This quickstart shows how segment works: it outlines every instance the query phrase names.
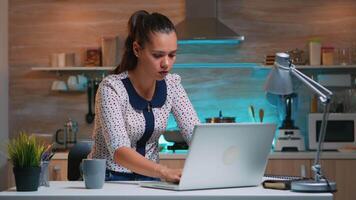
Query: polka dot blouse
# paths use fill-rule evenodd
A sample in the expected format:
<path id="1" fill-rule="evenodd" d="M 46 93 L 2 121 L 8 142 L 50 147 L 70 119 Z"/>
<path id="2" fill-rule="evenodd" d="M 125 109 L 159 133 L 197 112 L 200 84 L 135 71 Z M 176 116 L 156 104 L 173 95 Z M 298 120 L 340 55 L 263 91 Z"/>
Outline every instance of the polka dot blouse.
<path id="1" fill-rule="evenodd" d="M 121 172 L 131 173 L 131 171 L 115 163 L 113 158 L 115 150 L 121 147 L 129 147 L 134 149 L 151 161 L 159 163 L 159 150 L 158 141 L 161 134 L 166 130 L 169 114 L 171 111 L 175 118 L 181 133 L 188 145 L 190 142 L 194 126 L 200 123 L 196 113 L 187 95 L 180 82 L 181 80 L 179 76 L 175 74 L 168 74 L 163 81 L 157 81 L 154 96 L 150 102 L 144 99 L 137 94 L 130 81 L 127 71 L 119 74 L 107 76 L 101 83 L 97 92 L 95 108 L 95 122 L 93 134 L 94 145 L 90 156 L 93 158 L 103 158 L 107 160 L 107 169 L 114 171 Z"/>

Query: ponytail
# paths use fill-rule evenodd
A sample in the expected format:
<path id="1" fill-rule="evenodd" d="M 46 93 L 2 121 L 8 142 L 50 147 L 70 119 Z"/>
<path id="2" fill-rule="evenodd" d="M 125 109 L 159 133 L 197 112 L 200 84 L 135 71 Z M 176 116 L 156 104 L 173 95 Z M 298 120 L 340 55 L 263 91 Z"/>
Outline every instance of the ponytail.
<path id="1" fill-rule="evenodd" d="M 118 74 L 125 71 L 129 71 L 135 69 L 137 65 L 137 58 L 134 53 L 133 48 L 133 43 L 136 41 L 142 48 L 148 42 L 150 42 L 150 33 L 158 32 L 165 33 L 169 33 L 173 31 L 176 32 L 175 28 L 173 24 L 167 17 L 163 15 L 158 13 L 154 13 L 150 14 L 145 10 L 141 10 L 135 12 L 130 18 L 128 22 L 128 35 L 125 41 L 124 49 L 124 53 L 122 59 L 120 63 L 113 72 L 113 74 Z"/>

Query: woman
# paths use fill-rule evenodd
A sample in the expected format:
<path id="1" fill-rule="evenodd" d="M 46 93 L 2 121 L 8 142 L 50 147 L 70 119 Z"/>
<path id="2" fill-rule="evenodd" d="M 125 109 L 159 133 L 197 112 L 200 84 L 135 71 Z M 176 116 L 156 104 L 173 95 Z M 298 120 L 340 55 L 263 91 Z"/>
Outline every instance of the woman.
<path id="1" fill-rule="evenodd" d="M 180 76 L 169 73 L 176 59 L 177 45 L 177 36 L 173 23 L 165 16 L 158 13 L 149 14 L 145 11 L 138 11 L 131 16 L 128 25 L 128 36 L 125 43 L 125 51 L 120 65 L 115 69 L 114 74 L 107 77 L 100 84 L 97 95 L 95 112 L 96 114 L 93 138 L 95 142 L 91 155 L 94 158 L 105 158 L 107 162 L 106 180 L 156 180 L 161 179 L 171 182 L 179 182 L 181 175 L 181 169 L 171 169 L 159 164 L 159 155 L 158 140 L 160 136 L 166 129 L 169 113 L 172 112 L 177 122 L 183 137 L 189 145 L 194 125 L 198 124 L 199 120 L 180 82 Z"/>

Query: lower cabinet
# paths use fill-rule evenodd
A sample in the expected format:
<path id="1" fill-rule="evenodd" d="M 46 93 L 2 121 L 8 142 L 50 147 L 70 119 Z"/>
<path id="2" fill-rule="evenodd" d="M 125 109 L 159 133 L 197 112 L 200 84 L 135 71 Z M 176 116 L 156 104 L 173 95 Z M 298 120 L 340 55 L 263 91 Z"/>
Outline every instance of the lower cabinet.
<path id="1" fill-rule="evenodd" d="M 66 181 L 67 179 L 67 159 L 62 159 L 64 160 L 51 160 L 50 164 L 49 165 L 49 179 L 53 181 Z"/>
<path id="2" fill-rule="evenodd" d="M 336 182 L 337 186 L 337 191 L 334 195 L 335 200 L 356 200 L 356 191 L 355 187 L 356 179 L 356 160 L 348 159 L 325 159 L 321 161 L 322 170 L 323 174 L 330 180 Z M 299 176 L 304 175 L 305 177 L 309 177 L 313 176 L 311 168 L 313 164 L 313 159 L 269 159 L 266 169 L 265 174 L 274 175 L 280 175 Z M 184 164 L 184 159 L 162 159 L 160 163 L 172 168 L 182 168 Z"/>
<path id="3" fill-rule="evenodd" d="M 310 168 L 311 170 L 311 160 L 305 159 L 269 159 L 266 169 L 265 174 L 272 175 L 280 175 L 299 176 L 310 177 L 311 173 Z"/>
<path id="4" fill-rule="evenodd" d="M 335 194 L 335 198 L 333 199 L 340 200 L 355 200 L 356 198 L 356 189 L 355 185 L 356 181 L 356 160 L 335 160 L 329 159 L 331 160 L 322 160 L 321 165 L 325 176 L 329 179 L 336 182 L 337 190 Z"/>
<path id="5" fill-rule="evenodd" d="M 164 165 L 170 168 L 183 168 L 185 161 L 185 159 L 161 159 L 160 162 L 160 164 Z"/>

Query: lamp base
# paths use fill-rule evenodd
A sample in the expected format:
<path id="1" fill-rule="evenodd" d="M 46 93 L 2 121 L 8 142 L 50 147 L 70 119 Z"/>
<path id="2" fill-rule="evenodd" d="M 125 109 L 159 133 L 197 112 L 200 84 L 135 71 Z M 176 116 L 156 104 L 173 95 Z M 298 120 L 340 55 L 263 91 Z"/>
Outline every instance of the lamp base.
<path id="1" fill-rule="evenodd" d="M 297 192 L 309 192 L 313 193 L 313 192 L 317 193 L 324 192 L 336 192 L 336 183 L 331 181 L 325 181 L 325 179 L 323 179 L 319 181 L 311 180 L 309 180 L 295 181 L 291 183 L 291 190 Z"/>

